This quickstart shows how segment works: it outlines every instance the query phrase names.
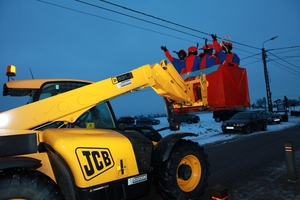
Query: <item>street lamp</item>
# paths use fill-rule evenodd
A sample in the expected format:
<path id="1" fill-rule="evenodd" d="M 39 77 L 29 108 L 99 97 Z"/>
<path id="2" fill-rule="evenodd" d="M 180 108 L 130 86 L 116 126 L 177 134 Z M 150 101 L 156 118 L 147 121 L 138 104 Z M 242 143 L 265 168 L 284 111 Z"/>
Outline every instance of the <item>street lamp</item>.
<path id="1" fill-rule="evenodd" d="M 279 36 L 274 36 L 276 37 L 273 37 L 267 40 L 262 43 L 262 58 L 264 67 L 264 71 L 266 86 L 267 100 L 268 104 L 268 108 L 271 113 L 273 110 L 272 102 L 271 97 L 271 93 L 269 81 L 268 70 L 267 71 L 266 52 L 264 46 L 265 43 L 272 40 L 276 39 Z"/>

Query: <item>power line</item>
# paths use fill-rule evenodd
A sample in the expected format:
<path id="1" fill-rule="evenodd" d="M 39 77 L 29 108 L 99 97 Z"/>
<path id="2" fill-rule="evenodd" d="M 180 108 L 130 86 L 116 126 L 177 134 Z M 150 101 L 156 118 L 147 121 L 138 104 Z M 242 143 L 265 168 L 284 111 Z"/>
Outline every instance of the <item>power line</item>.
<path id="1" fill-rule="evenodd" d="M 54 6 L 58 7 L 72 11 L 91 16 L 103 19 L 114 22 L 126 25 L 137 28 L 145 30 L 163 35 L 174 38 L 179 39 L 185 41 L 192 42 L 196 42 L 190 40 L 179 37 L 173 36 L 169 34 L 161 33 L 163 32 L 153 31 L 152 29 L 148 29 L 130 24 L 107 18 L 97 15 L 85 12 L 75 9 L 48 2 L 41 0 L 36 0 L 53 6 Z M 122 13 L 106 8 L 92 4 L 83 1 L 77 0 L 76 0 L 77 2 L 85 4 L 91 6 L 101 9 L 118 14 L 128 17 L 145 22 L 158 26 L 177 32 L 178 32 L 191 36 L 202 39 L 206 39 L 193 34 L 192 34 L 172 28 L 162 25 L 152 22 L 145 20 L 132 16 Z M 252 53 L 242 49 L 236 48 L 234 48 L 248 53 Z"/>
<path id="2" fill-rule="evenodd" d="M 186 26 L 181 25 L 177 23 L 172 22 L 158 17 L 152 16 L 154 15 L 147 14 L 143 12 L 138 11 L 124 6 L 122 6 L 118 4 L 113 3 L 103 0 L 99 0 L 101 1 L 108 4 L 118 7 L 122 8 L 123 9 L 131 11 L 145 16 L 153 18 L 157 20 L 159 20 L 173 25 L 188 29 L 189 30 L 190 30 L 206 35 L 210 36 L 211 34 L 206 33 L 202 31 L 197 30 Z M 201 38 L 204 39 L 206 38 Z"/>
<path id="3" fill-rule="evenodd" d="M 300 48 L 300 46 L 291 46 L 287 47 L 284 47 L 272 49 L 268 49 L 268 51 L 278 50 L 285 49 L 298 48 Z"/>
<path id="4" fill-rule="evenodd" d="M 72 11 L 91 16 L 95 17 L 114 22 L 118 23 L 137 28 L 145 30 L 170 37 L 178 39 L 185 41 L 192 42 L 196 42 L 184 38 L 173 36 L 169 34 L 161 33 L 163 32 L 153 31 L 152 29 L 148 29 L 130 24 L 107 18 L 97 15 L 85 12 L 56 4 L 48 2 L 41 0 L 37 0 L 39 1 L 50 5 L 55 6 Z M 85 4 L 91 6 L 101 9 L 118 14 L 138 20 L 152 24 L 158 26 L 174 31 L 182 33 L 187 35 L 192 36 L 197 38 L 206 39 L 193 34 L 192 34 L 172 28 L 156 23 L 145 20 L 135 17 L 122 13 L 109 9 L 99 6 L 82 1 L 78 0 L 76 0 L 77 2 Z M 235 49 L 249 53 L 251 52 L 246 51 L 243 49 L 235 48 Z M 248 46 L 237 42 L 234 42 L 241 45 Z M 204 34 L 209 35 L 208 33 L 204 33 L 203 31 Z M 194 30 L 196 29 L 191 29 Z"/>
<path id="5" fill-rule="evenodd" d="M 76 9 L 74 9 L 67 7 L 52 3 L 41 0 L 36 0 L 38 1 L 42 3 L 43 3 L 57 7 L 72 11 L 82 14 L 88 15 L 93 17 L 100 18 L 105 20 L 110 21 L 121 24 L 129 26 L 140 29 L 159 34 L 174 38 L 189 42 L 195 42 L 187 39 L 186 39 L 174 36 L 160 32 L 138 26 L 127 23 L 126 23 L 111 19 L 97 15 L 86 12 L 81 11 Z"/>
<path id="6" fill-rule="evenodd" d="M 129 15 L 116 11 L 106 8 L 93 4 L 86 2 L 78 0 L 76 0 L 77 2 L 91 6 L 101 9 L 121 15 L 131 18 L 148 23 L 154 25 L 158 26 L 174 31 L 178 32 L 191 36 L 202 39 L 206 39 L 201 37 L 200 37 L 196 35 L 192 34 L 182 31 L 181 31 L 177 29 L 168 27 L 157 23 L 146 20 L 136 17 Z"/>
<path id="7" fill-rule="evenodd" d="M 287 59 L 300 58 L 300 54 L 299 56 L 287 56 L 283 58 Z M 295 59 L 297 60 L 292 60 L 295 61 L 300 61 L 299 59 Z"/>
<path id="8" fill-rule="evenodd" d="M 295 52 L 296 51 L 292 48 L 299 48 L 300 51 L 300 46 L 289 46 L 291 47 L 287 47 L 272 49 L 267 49 L 266 52 L 272 51 L 273 50 L 288 49 L 293 49 L 291 50 L 280 52 L 276 53 L 278 54 L 287 53 L 293 51 L 291 52 Z M 251 58 L 258 55 L 259 55 L 260 57 L 261 53 L 252 53 L 254 54 L 242 59 L 246 59 Z M 294 56 L 289 55 L 289 56 L 286 57 L 297 57 L 299 56 Z M 249 51 L 248 53 L 250 53 Z"/>
<path id="9" fill-rule="evenodd" d="M 146 13 L 135 10 L 132 9 L 124 6 L 122 6 L 118 4 L 113 3 L 103 0 L 99 0 L 101 1 L 108 4 L 118 7 L 123 8 L 123 9 L 131 11 L 145 16 L 153 18 L 157 20 L 158 20 L 168 23 L 184 28 L 197 32 L 202 33 L 202 34 L 210 36 L 211 34 L 206 33 L 189 27 L 178 24 L 161 18 L 153 16 L 154 15 L 146 14 Z"/>
<path id="10" fill-rule="evenodd" d="M 95 17 L 114 22 L 141 29 L 159 34 L 190 42 L 195 42 L 186 39 L 174 36 L 160 32 L 156 31 L 151 30 L 153 29 L 148 29 L 134 25 L 107 18 L 101 16 L 78 10 L 52 3 L 46 2 L 42 0 L 38 0 L 38 1 L 51 5 L 83 14 Z M 80 0 L 76 0 L 77 2 L 91 6 L 121 15 L 128 17 L 148 23 L 168 29 L 174 31 L 198 38 L 205 39 L 196 35 L 188 33 L 187 32 L 176 29 L 163 25 L 146 20 L 136 17 L 119 12 L 93 4 L 88 3 Z M 135 10 L 116 4 L 108 2 L 104 0 L 100 0 L 100 1 L 131 11 L 149 17 L 174 25 L 194 31 L 198 32 L 205 35 L 210 35 L 210 34 L 194 29 L 163 19 Z M 234 48 L 242 51 L 253 54 L 240 60 L 246 60 L 244 59 L 252 58 L 258 55 L 262 55 L 259 53 L 255 53 L 255 54 L 238 48 Z M 300 46 L 294 46 L 290 47 L 286 47 L 273 49 L 269 49 L 268 51 L 274 50 L 285 49 L 296 48 L 300 47 Z M 236 42 L 234 43 L 256 49 L 260 49 L 255 47 L 254 47 Z"/>
<path id="11" fill-rule="evenodd" d="M 122 6 L 118 4 L 112 3 L 105 0 L 99 0 L 102 2 L 118 7 L 143 15 L 149 17 L 154 18 L 154 19 L 162 21 L 173 25 L 179 26 L 179 27 L 194 31 L 205 35 L 211 36 L 211 34 L 201 31 L 185 26 L 177 23 L 173 22 L 157 17 L 153 16 L 154 15 L 146 14 L 146 13 L 135 10 L 132 9 L 124 6 Z M 233 41 L 236 45 L 237 44 L 251 48 L 258 49 L 260 49 L 259 48 L 248 45 Z M 219 37 L 217 37 L 220 39 L 223 39 Z M 75 0 L 78 1 L 80 0 Z M 204 39 L 206 38 L 201 38 Z"/>
<path id="12" fill-rule="evenodd" d="M 286 51 L 277 52 L 277 54 L 284 54 L 292 52 L 295 53 L 298 51 L 300 51 L 300 47 L 299 49 L 294 50 L 296 49 L 290 49 Z M 289 53 L 289 55 L 290 55 L 290 54 Z"/>
<path id="13" fill-rule="evenodd" d="M 276 66 L 284 70 L 285 71 L 286 71 L 294 75 L 300 76 L 300 72 L 295 70 L 291 68 L 281 64 L 276 61 L 272 60 L 273 63 L 274 61 L 273 65 L 275 63 Z M 295 74 L 296 73 L 298 74 Z"/>
<path id="14" fill-rule="evenodd" d="M 277 56 L 271 53 L 270 54 L 272 55 L 284 62 L 293 66 L 299 69 L 300 69 L 300 67 L 297 66 L 287 61 L 282 59 L 283 58 L 280 58 Z"/>
<path id="15" fill-rule="evenodd" d="M 245 63 L 247 64 L 243 63 L 243 66 L 252 65 L 254 63 L 262 62 L 259 60 L 256 61 L 254 61 L 250 63 Z"/>
<path id="16" fill-rule="evenodd" d="M 240 60 L 243 60 L 254 57 L 255 56 L 261 55 L 261 53 L 258 53 L 251 55 Z"/>
<path id="17" fill-rule="evenodd" d="M 298 56 L 294 55 L 296 56 L 281 56 L 281 58 L 273 59 L 276 60 L 282 60 L 285 59 L 283 60 L 290 59 L 300 57 L 300 55 Z M 297 59 L 297 61 L 298 61 L 298 60 Z"/>

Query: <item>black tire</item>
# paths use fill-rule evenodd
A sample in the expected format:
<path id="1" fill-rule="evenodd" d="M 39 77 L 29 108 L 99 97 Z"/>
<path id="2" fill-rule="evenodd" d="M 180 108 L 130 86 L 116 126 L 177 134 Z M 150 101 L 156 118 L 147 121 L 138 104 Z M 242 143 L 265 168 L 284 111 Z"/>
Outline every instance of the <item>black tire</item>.
<path id="1" fill-rule="evenodd" d="M 190 120 L 189 118 L 187 121 L 187 124 L 191 124 L 192 122 L 191 118 Z"/>
<path id="2" fill-rule="evenodd" d="M 205 187 L 206 187 L 209 175 L 209 164 L 207 160 L 207 156 L 204 151 L 203 147 L 200 147 L 198 143 L 187 140 L 180 140 L 174 147 L 167 161 L 166 161 L 159 167 L 158 172 L 158 184 L 159 190 L 163 197 L 167 199 L 180 200 L 186 199 L 193 200 L 199 199 L 200 196 L 203 195 Z"/>
<path id="3" fill-rule="evenodd" d="M 244 130 L 244 134 L 250 134 L 251 133 L 251 129 L 250 125 L 246 125 L 245 129 Z"/>
<path id="4" fill-rule="evenodd" d="M 35 171 L 25 170 L 14 170 L 10 171 L 2 171 L 0 175 L 0 200 L 15 199 L 46 200 L 65 200 L 61 193 L 55 182 L 48 177 L 39 172 Z"/>
<path id="5" fill-rule="evenodd" d="M 224 133 L 228 133 L 228 131 L 226 129 L 222 129 L 223 134 Z"/>
<path id="6" fill-rule="evenodd" d="M 268 123 L 263 123 L 262 129 L 260 130 L 265 131 L 267 130 L 267 127 Z"/>

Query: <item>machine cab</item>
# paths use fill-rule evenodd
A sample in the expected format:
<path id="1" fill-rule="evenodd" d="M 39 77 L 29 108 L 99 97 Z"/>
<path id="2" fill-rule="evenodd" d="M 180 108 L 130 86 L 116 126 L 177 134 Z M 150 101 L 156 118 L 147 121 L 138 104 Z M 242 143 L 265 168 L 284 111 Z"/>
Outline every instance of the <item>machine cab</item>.
<path id="1" fill-rule="evenodd" d="M 80 80 L 70 79 L 31 79 L 27 80 L 18 80 L 14 81 L 6 82 L 3 87 L 3 96 L 19 96 L 17 97 L 26 96 L 30 97 L 27 103 L 32 103 L 38 101 L 78 88 L 92 83 L 92 82 Z M 33 130 L 42 130 L 50 128 L 98 128 L 111 129 L 116 128 L 115 117 L 113 113 L 109 102 L 105 101 L 100 103 L 83 113 L 74 123 L 70 124 L 66 124 L 61 121 L 55 121 L 40 125 L 37 127 L 32 127 Z"/>

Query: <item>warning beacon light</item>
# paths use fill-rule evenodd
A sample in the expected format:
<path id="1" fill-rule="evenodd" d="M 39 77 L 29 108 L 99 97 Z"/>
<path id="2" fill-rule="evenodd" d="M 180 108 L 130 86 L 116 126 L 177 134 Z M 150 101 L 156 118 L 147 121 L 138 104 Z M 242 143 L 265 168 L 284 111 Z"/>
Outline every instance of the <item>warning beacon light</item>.
<path id="1" fill-rule="evenodd" d="M 13 65 L 8 65 L 6 71 L 6 75 L 8 78 L 8 82 L 9 80 L 9 78 L 15 76 L 16 76 L 16 67 Z"/>

